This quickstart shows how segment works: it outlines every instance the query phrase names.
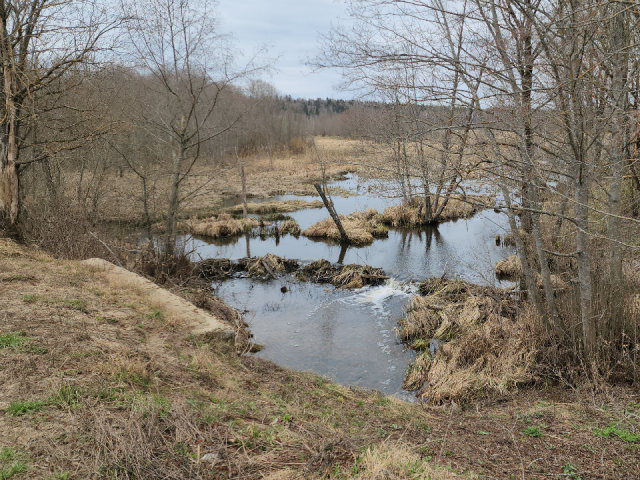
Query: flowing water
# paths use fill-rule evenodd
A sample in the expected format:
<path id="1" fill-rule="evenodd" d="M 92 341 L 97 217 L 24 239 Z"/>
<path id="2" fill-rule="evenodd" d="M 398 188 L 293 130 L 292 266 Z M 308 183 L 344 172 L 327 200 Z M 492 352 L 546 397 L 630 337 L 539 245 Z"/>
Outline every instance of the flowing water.
<path id="1" fill-rule="evenodd" d="M 510 254 L 511 250 L 495 246 L 495 235 L 504 235 L 507 225 L 505 217 L 487 209 L 470 218 L 412 230 L 390 230 L 388 238 L 375 240 L 372 245 L 364 247 L 350 247 L 330 242 L 290 236 L 261 238 L 249 235 L 230 239 L 187 238 L 197 258 L 224 258 L 237 259 L 247 256 L 262 256 L 269 253 L 303 262 L 310 262 L 321 258 L 344 264 L 354 263 L 383 268 L 391 278 L 385 285 L 352 291 L 300 281 L 289 275 L 267 283 L 239 277 L 221 282 L 217 294 L 229 304 L 243 311 L 256 341 L 265 348 L 256 355 L 279 364 L 328 376 L 341 383 L 377 389 L 387 393 L 410 398 L 401 388 L 404 371 L 414 355 L 402 346 L 395 333 L 395 328 L 416 288 L 414 283 L 435 276 L 457 277 L 477 283 L 498 283 L 493 272 L 494 263 Z M 347 179 L 333 184 L 355 193 L 348 197 L 333 197 L 333 203 L 341 215 L 376 207 L 379 211 L 400 201 L 376 196 L 368 184 L 351 175 Z M 329 216 L 325 209 L 307 209 L 290 214 L 303 229 Z M 303 199 L 315 201 L 314 197 L 278 196 L 267 200 Z M 230 199 L 225 206 L 237 204 L 240 199 Z M 282 294 L 282 286 L 289 288 Z"/>

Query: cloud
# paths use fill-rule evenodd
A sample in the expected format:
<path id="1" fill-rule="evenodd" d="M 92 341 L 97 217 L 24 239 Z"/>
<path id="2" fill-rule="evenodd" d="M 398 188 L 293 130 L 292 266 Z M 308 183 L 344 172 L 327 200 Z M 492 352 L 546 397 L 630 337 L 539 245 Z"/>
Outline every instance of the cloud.
<path id="1" fill-rule="evenodd" d="M 233 34 L 236 46 L 248 55 L 260 45 L 270 45 L 270 55 L 279 57 L 276 67 L 279 71 L 266 80 L 274 84 L 280 93 L 302 98 L 349 97 L 348 93 L 334 90 L 333 86 L 341 79 L 337 72 L 325 71 L 313 74 L 303 63 L 305 58 L 314 56 L 318 50 L 317 40 L 319 33 L 328 32 L 332 23 L 345 13 L 344 3 L 331 0 L 219 0 L 219 12 L 222 30 Z"/>

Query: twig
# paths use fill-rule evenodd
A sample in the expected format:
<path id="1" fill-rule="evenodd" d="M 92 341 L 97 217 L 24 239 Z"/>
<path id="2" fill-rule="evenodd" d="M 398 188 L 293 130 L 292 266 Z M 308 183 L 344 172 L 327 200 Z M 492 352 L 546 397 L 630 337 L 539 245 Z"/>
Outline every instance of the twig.
<path id="1" fill-rule="evenodd" d="M 120 268 L 124 268 L 122 264 L 119 259 L 107 244 L 97 237 L 93 232 L 89 232 L 92 236 L 102 244 L 113 256 L 116 260 Z"/>

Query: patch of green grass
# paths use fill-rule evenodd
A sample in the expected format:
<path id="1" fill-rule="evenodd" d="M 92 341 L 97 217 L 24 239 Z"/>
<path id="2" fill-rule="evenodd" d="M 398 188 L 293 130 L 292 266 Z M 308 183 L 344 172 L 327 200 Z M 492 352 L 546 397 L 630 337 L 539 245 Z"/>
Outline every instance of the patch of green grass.
<path id="1" fill-rule="evenodd" d="M 564 475 L 571 479 L 578 480 L 582 480 L 581 476 L 577 475 L 577 468 L 568 462 L 567 464 L 563 465 L 562 467 Z"/>
<path id="2" fill-rule="evenodd" d="M 416 427 L 423 430 L 427 433 L 431 433 L 432 432 L 432 428 L 426 424 L 422 422 L 417 422 L 416 425 Z"/>
<path id="3" fill-rule="evenodd" d="M 66 385 L 55 392 L 48 398 L 44 400 L 19 400 L 11 402 L 5 411 L 9 414 L 16 416 L 38 411 L 46 407 L 53 406 L 61 406 L 74 407 L 78 405 L 83 397 L 83 392 L 77 386 L 71 385 Z"/>
<path id="4" fill-rule="evenodd" d="M 68 300 L 68 303 L 72 309 L 76 310 L 87 313 L 87 305 L 86 301 L 79 299 L 70 299 L 72 300 Z"/>
<path id="5" fill-rule="evenodd" d="M 30 304 L 36 303 L 40 298 L 38 295 L 32 294 L 26 294 L 21 297 L 24 302 Z"/>
<path id="6" fill-rule="evenodd" d="M 50 405 L 49 400 L 32 400 L 24 401 L 18 400 L 10 403 L 6 410 L 6 412 L 14 416 L 23 415 L 27 413 L 38 411 L 45 407 Z"/>
<path id="7" fill-rule="evenodd" d="M 522 430 L 522 433 L 526 436 L 537 438 L 545 437 L 543 436 L 545 435 L 541 432 L 539 427 L 538 427 L 531 426 L 527 428 Z"/>
<path id="8" fill-rule="evenodd" d="M 25 472 L 27 469 L 26 463 L 17 450 L 10 447 L 0 447 L 0 480 L 6 480 L 17 474 Z"/>
<path id="9" fill-rule="evenodd" d="M 595 436 L 609 438 L 613 437 L 617 437 L 622 440 L 629 443 L 634 443 L 640 441 L 640 434 L 633 434 L 627 430 L 623 428 L 618 427 L 614 422 L 607 427 L 602 429 L 600 428 L 594 428 L 593 433 Z"/>
<path id="10" fill-rule="evenodd" d="M 151 313 L 146 316 L 147 318 L 152 319 L 163 321 L 164 319 L 164 314 L 162 310 L 158 309 L 156 309 Z"/>
<path id="11" fill-rule="evenodd" d="M 52 405 L 65 406 L 72 408 L 78 405 L 81 401 L 84 395 L 84 394 L 80 388 L 74 385 L 65 385 L 52 395 L 48 400 Z"/>
<path id="12" fill-rule="evenodd" d="M 12 333 L 0 334 L 0 348 L 15 348 L 25 344 L 28 340 L 23 332 L 16 333 Z"/>

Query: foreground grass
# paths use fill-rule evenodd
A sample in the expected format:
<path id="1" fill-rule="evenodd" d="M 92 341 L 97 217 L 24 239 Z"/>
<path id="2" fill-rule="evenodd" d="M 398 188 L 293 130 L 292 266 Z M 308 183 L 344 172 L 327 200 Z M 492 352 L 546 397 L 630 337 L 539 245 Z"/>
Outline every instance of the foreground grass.
<path id="1" fill-rule="evenodd" d="M 35 280 L 0 282 L 0 297 L 5 315 L 0 322 L 0 338 L 6 339 L 0 357 L 0 479 L 99 478 L 274 478 L 446 479 L 451 478 L 546 478 L 560 474 L 564 478 L 633 478 L 640 466 L 637 436 L 639 408 L 637 392 L 617 390 L 601 397 L 574 396 L 563 390 L 527 391 L 497 403 L 479 403 L 461 408 L 455 405 L 432 407 L 408 404 L 373 392 L 337 385 L 318 375 L 288 370 L 257 358 L 222 354 L 196 341 L 176 322 L 167 322 L 162 311 L 149 303 L 142 293 L 113 286 L 76 263 L 57 261 L 0 239 L 0 272 L 38 271 Z"/>

